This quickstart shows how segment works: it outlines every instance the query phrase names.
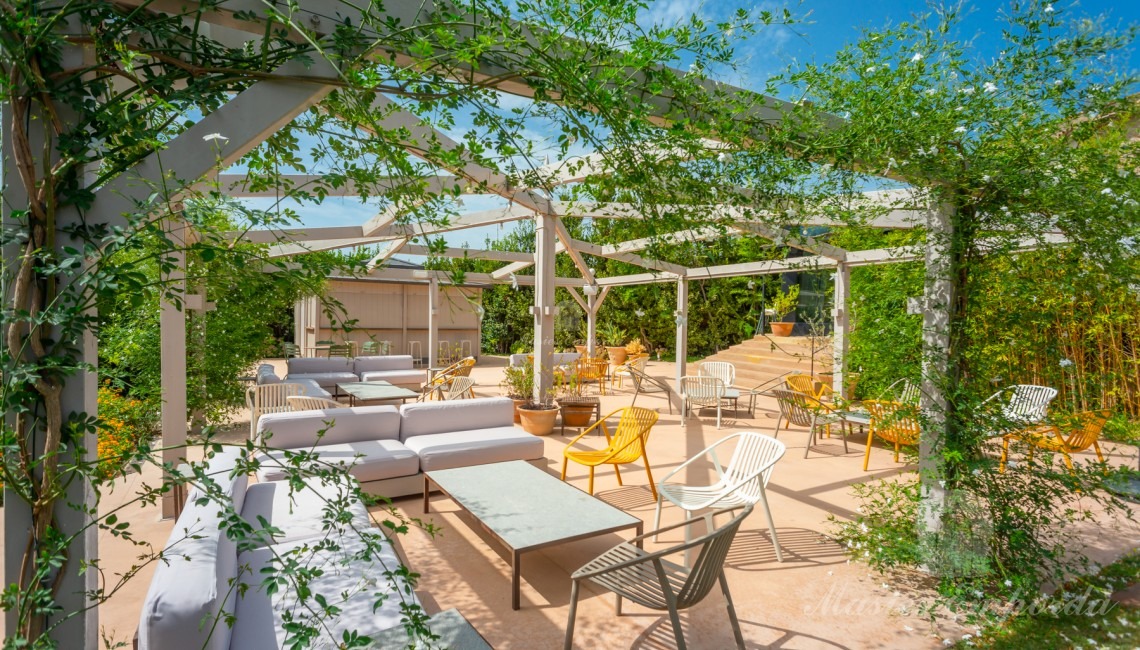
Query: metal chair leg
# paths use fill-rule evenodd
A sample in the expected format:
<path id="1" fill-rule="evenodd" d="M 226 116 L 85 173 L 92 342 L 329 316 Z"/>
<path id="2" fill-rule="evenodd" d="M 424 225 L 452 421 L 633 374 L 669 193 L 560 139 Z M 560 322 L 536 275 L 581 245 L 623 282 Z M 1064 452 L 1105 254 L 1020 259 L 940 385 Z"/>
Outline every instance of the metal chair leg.
<path id="1" fill-rule="evenodd" d="M 766 497 L 766 490 L 762 484 L 760 487 L 760 496 L 766 515 L 770 531 L 770 535 L 774 546 L 775 552 L 778 562 L 782 562 L 782 552 L 777 538 L 776 529 L 768 501 Z"/>
<path id="2" fill-rule="evenodd" d="M 659 491 L 658 492 L 654 522 L 654 529 L 655 531 L 659 530 L 662 510 L 662 498 Z M 659 534 L 654 534 L 654 542 L 659 542 Z"/>
<path id="3" fill-rule="evenodd" d="M 577 603 L 579 595 L 579 580 L 573 580 L 572 585 L 569 611 L 567 627 L 564 642 L 564 650 L 571 650 L 576 614 Z"/>
<path id="4" fill-rule="evenodd" d="M 719 579 L 723 594 L 726 600 L 727 608 L 731 626 L 733 631 L 738 650 L 744 650 L 745 644 L 736 614 L 725 575 L 722 568 Z"/>

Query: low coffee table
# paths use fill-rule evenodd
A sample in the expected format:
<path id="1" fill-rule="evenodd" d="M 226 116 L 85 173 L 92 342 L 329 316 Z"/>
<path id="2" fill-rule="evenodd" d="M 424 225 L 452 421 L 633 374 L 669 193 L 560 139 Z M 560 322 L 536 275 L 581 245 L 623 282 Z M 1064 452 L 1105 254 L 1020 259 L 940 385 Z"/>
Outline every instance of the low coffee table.
<path id="1" fill-rule="evenodd" d="M 478 521 L 483 528 L 512 552 L 512 609 L 520 609 L 520 578 L 522 553 L 581 539 L 633 528 L 639 536 L 643 530 L 642 521 L 554 477 L 525 461 L 511 461 L 427 472 L 424 477 L 424 512 L 429 512 L 429 492 L 431 482 Z"/>
<path id="2" fill-rule="evenodd" d="M 419 397 L 419 393 L 406 389 L 397 387 L 385 381 L 374 381 L 370 382 L 349 382 L 337 384 L 338 389 L 350 396 L 350 406 L 354 406 L 357 401 L 364 402 L 382 400 L 394 400 L 398 399 L 404 402 L 408 399 L 414 399 Z"/>

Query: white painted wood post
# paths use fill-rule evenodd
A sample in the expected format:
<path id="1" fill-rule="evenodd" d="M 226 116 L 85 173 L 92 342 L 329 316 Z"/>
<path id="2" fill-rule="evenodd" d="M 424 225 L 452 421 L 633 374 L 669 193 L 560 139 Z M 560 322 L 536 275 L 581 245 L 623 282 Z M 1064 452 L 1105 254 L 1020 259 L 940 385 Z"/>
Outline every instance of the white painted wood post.
<path id="1" fill-rule="evenodd" d="M 187 406 L 186 313 L 183 304 L 178 304 L 186 298 L 185 272 L 186 268 L 185 244 L 187 240 L 187 227 L 180 214 L 171 216 L 168 228 L 171 240 L 178 249 L 168 256 L 176 261 L 176 266 L 165 275 L 160 315 L 160 351 L 162 404 L 161 408 L 162 454 L 164 463 L 176 466 L 184 461 L 188 428 L 187 423 Z M 161 518 L 166 519 L 174 517 L 176 508 L 173 491 L 163 496 Z M 171 299 L 166 296 L 167 291 L 177 297 Z"/>
<path id="2" fill-rule="evenodd" d="M 946 492 L 941 474 L 940 451 L 945 433 L 947 404 L 943 390 L 949 366 L 950 318 L 954 297 L 950 248 L 954 234 L 953 219 L 953 208 L 948 206 L 934 206 L 927 213 L 926 267 L 923 312 L 923 363 L 920 404 L 924 417 L 924 423 L 919 442 L 919 463 L 923 501 L 918 522 L 927 533 L 941 530 L 941 516 L 946 500 Z"/>
<path id="3" fill-rule="evenodd" d="M 540 214 L 535 216 L 536 226 L 535 280 L 533 315 L 534 319 L 534 401 L 542 401 L 548 394 L 553 385 L 553 367 L 554 333 L 556 309 L 555 304 L 555 246 L 556 234 L 555 217 L 545 214 Z"/>
<path id="4" fill-rule="evenodd" d="M 846 398 L 846 385 L 847 359 L 849 348 L 849 326 L 850 267 L 845 263 L 840 262 L 837 266 L 834 281 L 834 308 L 833 315 L 834 319 L 833 336 L 833 391 L 841 397 Z"/>
<path id="5" fill-rule="evenodd" d="M 587 339 L 586 343 L 588 356 L 592 358 L 595 357 L 596 349 L 596 337 L 597 323 L 596 318 L 598 309 L 597 302 L 596 287 L 593 291 L 587 294 Z"/>
<path id="6" fill-rule="evenodd" d="M 438 280 L 434 275 L 429 279 L 428 293 L 428 367 L 433 368 L 437 366 L 438 326 L 437 314 L 438 302 Z"/>
<path id="7" fill-rule="evenodd" d="M 687 374 L 688 290 L 688 283 L 686 279 L 680 277 L 677 282 L 677 309 L 675 313 L 676 333 L 675 351 L 676 355 L 676 375 L 677 389 L 680 390 L 681 378 Z"/>

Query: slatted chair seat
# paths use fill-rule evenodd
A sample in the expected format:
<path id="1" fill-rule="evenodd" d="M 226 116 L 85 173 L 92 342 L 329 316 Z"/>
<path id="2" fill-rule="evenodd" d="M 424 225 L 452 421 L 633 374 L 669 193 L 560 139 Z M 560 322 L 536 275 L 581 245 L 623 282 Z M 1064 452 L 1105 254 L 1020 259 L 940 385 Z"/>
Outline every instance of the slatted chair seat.
<path id="1" fill-rule="evenodd" d="M 678 612 L 690 608 L 703 600 L 718 583 L 726 601 L 727 612 L 737 647 L 743 649 L 744 642 L 724 571 L 724 566 L 733 540 L 743 520 L 751 513 L 753 506 L 747 505 L 709 512 L 701 517 L 655 530 L 613 547 L 573 573 L 568 621 L 564 645 L 565 650 L 571 650 L 581 581 L 588 581 L 617 595 L 617 615 L 622 615 L 622 600 L 627 598 L 637 604 L 655 610 L 668 612 L 679 650 L 687 649 Z M 687 539 L 690 525 L 702 523 L 708 532 L 701 537 L 655 552 L 648 552 L 635 544 L 640 541 L 668 531 L 685 527 Z M 696 559 L 690 567 L 671 561 L 668 557 L 696 551 Z M 731 519 L 717 527 L 716 519 L 727 516 Z"/>
<path id="2" fill-rule="evenodd" d="M 1017 439 L 1029 444 L 1031 457 L 1034 449 L 1038 449 L 1062 454 L 1069 471 L 1073 470 L 1071 455 L 1093 448 L 1100 462 L 1104 463 L 1104 457 L 1098 442 L 1102 431 L 1111 413 L 1107 410 L 1083 412 L 1074 416 L 1072 426 L 1068 427 L 1068 435 L 1063 435 L 1061 427 L 1053 425 L 1038 426 L 1004 436 L 1001 466 L 1003 470 L 1007 461 L 1009 443 L 1011 439 Z"/>
<path id="3" fill-rule="evenodd" d="M 658 498 L 646 449 L 648 437 L 658 418 L 656 413 L 647 409 L 632 406 L 614 411 L 589 427 L 568 443 L 563 452 L 561 479 L 565 481 L 569 461 L 589 467 L 588 493 L 593 494 L 595 468 L 600 465 L 607 464 L 613 465 L 618 484 L 623 485 L 618 465 L 631 463 L 643 459 L 653 497 Z M 606 437 L 607 447 L 601 450 L 586 450 L 572 449 L 574 445 L 593 430 L 600 427 Z M 621 414 L 617 427 L 612 436 L 606 422 L 610 417 Z"/>
<path id="4" fill-rule="evenodd" d="M 807 427 L 809 431 L 808 441 L 805 447 L 804 458 L 808 456 L 812 444 L 818 442 L 818 431 L 822 429 L 829 431 L 832 425 L 843 423 L 842 418 L 833 412 L 831 407 L 803 392 L 785 389 L 772 389 L 772 393 L 777 399 L 781 414 L 775 429 L 777 438 L 781 420 L 786 421 L 785 428 L 790 424 Z M 847 429 L 840 426 L 844 447 L 844 453 L 848 453 Z"/>
<path id="5" fill-rule="evenodd" d="M 634 384 L 635 390 L 631 404 L 631 406 L 635 405 L 638 396 L 643 393 L 656 393 L 661 392 L 665 394 L 670 416 L 672 412 L 672 402 L 671 398 L 672 390 L 666 381 L 661 379 L 652 377 L 634 367 L 630 367 L 628 370 L 630 377 Z"/>
<path id="6" fill-rule="evenodd" d="M 688 414 L 692 413 L 694 408 L 713 407 L 717 408 L 716 425 L 718 430 L 721 425 L 722 403 L 725 397 L 726 386 L 721 378 L 710 376 L 686 376 L 681 378 L 681 396 L 683 404 L 682 422 L 686 422 Z"/>

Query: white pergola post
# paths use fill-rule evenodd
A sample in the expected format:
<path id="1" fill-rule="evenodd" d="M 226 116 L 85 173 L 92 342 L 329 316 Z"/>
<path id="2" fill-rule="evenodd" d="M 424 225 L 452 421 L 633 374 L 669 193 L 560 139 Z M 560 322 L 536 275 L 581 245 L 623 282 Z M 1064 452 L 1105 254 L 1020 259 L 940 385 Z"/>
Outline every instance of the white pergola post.
<path id="1" fill-rule="evenodd" d="M 923 309 L 923 361 L 920 406 L 925 418 L 919 441 L 919 464 L 923 499 L 919 522 L 927 533 L 941 530 L 941 517 L 946 498 L 946 491 L 940 479 L 939 455 L 946 424 L 946 399 L 943 391 L 949 365 L 950 319 L 954 297 L 950 249 L 954 231 L 952 206 L 934 206 L 928 212 L 925 263 L 926 268 Z"/>
<path id="2" fill-rule="evenodd" d="M 185 274 L 186 264 L 185 244 L 187 236 L 187 225 L 177 216 L 171 219 L 169 230 L 171 240 L 178 249 L 168 255 L 176 260 L 175 267 L 165 274 L 160 316 L 160 349 L 162 405 L 161 410 L 161 427 L 164 464 L 178 465 L 184 459 L 187 436 L 187 410 L 186 313 L 176 301 L 166 296 L 167 291 L 174 294 L 178 300 L 184 300 L 186 296 Z M 174 517 L 176 508 L 173 491 L 163 496 L 161 518 L 166 519 Z"/>
<path id="3" fill-rule="evenodd" d="M 94 650 L 100 645 L 98 608 L 85 597 L 99 587 L 99 570 L 81 570 L 84 565 L 98 559 L 98 530 L 89 514 L 97 510 L 97 499 L 88 480 L 79 480 L 80 473 L 62 488 L 66 491 L 54 505 L 55 527 L 63 536 L 75 536 L 67 548 L 67 565 L 59 569 L 58 588 L 54 601 L 61 609 L 60 614 L 46 617 L 53 627 L 48 635 L 58 647 Z M 3 569 L 5 585 L 16 585 L 26 578 L 24 556 L 32 531 L 33 518 L 30 507 L 5 485 L 3 545 Z M 27 217 L 13 217 L 13 210 L 29 207 L 30 201 L 15 163 L 12 138 L 7 136 L 13 132 L 11 104 L 5 103 L 0 111 L 0 130 L 6 136 L 0 139 L 0 171 L 4 200 L 0 202 L 0 221 L 5 229 L 27 231 Z M 60 397 L 64 422 L 71 415 L 83 412 L 90 416 L 97 415 L 97 342 L 93 332 L 87 328 L 77 343 L 77 357 L 90 368 L 58 380 L 63 383 Z M 34 161 L 29 162 L 37 169 L 49 168 L 58 161 L 58 146 L 48 144 L 46 129 L 58 118 L 69 128 L 75 114 L 64 105 L 57 103 L 55 114 L 31 113 L 25 124 Z M 101 224 L 105 215 L 82 222 L 74 210 L 59 210 L 56 214 L 55 230 L 49 234 L 48 245 L 63 246 L 83 247 L 65 232 L 68 226 Z M 97 444 L 95 431 L 84 431 L 76 445 L 69 445 L 59 453 L 59 466 L 94 461 Z M 5 243 L 0 259 L 7 281 L 14 278 L 23 248 L 19 239 Z M 62 51 L 64 67 L 75 68 L 92 64 L 76 47 Z M 17 630 L 17 614 L 13 608 L 5 612 L 5 628 L 10 636 Z M 43 450 L 44 437 L 41 429 L 27 442 L 29 449 Z M 6 307 L 13 304 L 13 283 L 1 283 Z M 16 415 L 10 412 L 2 414 L 8 426 L 14 426 Z M 49 328 L 43 335 L 62 338 L 59 328 Z M 83 275 L 84 271 L 78 268 L 71 277 L 61 280 L 61 285 Z M 63 621 L 62 613 L 85 612 Z M 6 337 L 0 337 L 0 346 L 7 348 Z M 19 351 L 5 349 L 9 354 L 18 355 Z M 78 448 L 86 450 L 80 458 Z M 41 151 L 48 159 L 40 158 Z"/>
<path id="4" fill-rule="evenodd" d="M 688 281 L 681 277 L 677 282 L 677 308 L 675 313 L 676 329 L 676 341 L 675 345 L 676 359 L 676 379 L 678 391 L 681 384 L 681 378 L 687 374 L 687 337 L 688 325 L 687 321 L 688 307 Z"/>
<path id="5" fill-rule="evenodd" d="M 587 342 L 586 340 L 587 353 L 590 358 L 594 358 L 596 350 L 596 340 L 597 322 L 596 318 L 598 309 L 597 298 L 597 289 L 595 285 L 592 291 L 587 294 Z"/>
<path id="6" fill-rule="evenodd" d="M 534 305 L 532 309 L 534 317 L 534 401 L 541 401 L 547 396 L 553 385 L 553 367 L 554 333 L 556 309 L 555 304 L 555 241 L 557 237 L 555 224 L 556 218 L 546 214 L 535 215 L 536 226 L 535 276 Z"/>
<path id="7" fill-rule="evenodd" d="M 840 262 L 837 266 L 834 278 L 833 343 L 833 389 L 836 394 L 842 397 L 846 397 L 845 377 L 846 373 L 846 364 L 849 347 L 849 322 L 850 268 L 846 263 Z"/>
<path id="8" fill-rule="evenodd" d="M 428 368 L 435 368 L 437 364 L 438 328 L 437 316 L 438 300 L 438 280 L 434 275 L 429 279 L 428 292 Z"/>

